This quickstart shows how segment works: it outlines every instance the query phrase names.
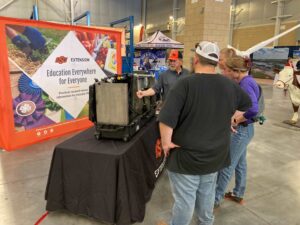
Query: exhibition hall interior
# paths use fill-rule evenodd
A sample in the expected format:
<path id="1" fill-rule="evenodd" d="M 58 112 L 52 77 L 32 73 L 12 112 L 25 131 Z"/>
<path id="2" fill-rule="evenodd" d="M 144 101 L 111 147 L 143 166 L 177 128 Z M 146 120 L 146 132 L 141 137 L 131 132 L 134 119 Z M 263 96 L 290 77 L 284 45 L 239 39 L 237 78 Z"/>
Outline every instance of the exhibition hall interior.
<path id="1" fill-rule="evenodd" d="M 300 0 L 0 0 L 0 225 L 250 225 L 300 225 Z"/>

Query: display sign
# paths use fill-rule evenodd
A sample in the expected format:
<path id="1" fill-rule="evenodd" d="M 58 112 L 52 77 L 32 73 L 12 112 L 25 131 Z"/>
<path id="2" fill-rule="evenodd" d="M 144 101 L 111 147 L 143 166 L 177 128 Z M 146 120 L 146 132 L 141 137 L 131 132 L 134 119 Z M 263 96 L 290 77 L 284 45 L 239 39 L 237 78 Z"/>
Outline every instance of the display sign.
<path id="1" fill-rule="evenodd" d="M 166 50 L 164 49 L 144 49 L 140 50 L 136 50 L 135 55 L 134 62 L 136 67 L 137 66 L 139 68 L 143 68 L 143 67 L 147 61 L 148 63 L 149 61 L 150 65 L 148 69 L 152 69 L 154 70 L 162 66 L 165 66 L 166 64 Z"/>
<path id="2" fill-rule="evenodd" d="M 300 50 L 294 50 L 293 53 L 293 58 L 298 59 L 300 59 Z"/>
<path id="3" fill-rule="evenodd" d="M 275 75 L 281 70 L 283 69 L 287 61 L 289 53 L 289 49 L 287 48 L 263 48 L 253 53 L 253 64 L 251 70 L 251 74 L 256 78 L 270 79 L 274 79 Z"/>
<path id="4" fill-rule="evenodd" d="M 74 131 L 86 128 L 92 125 L 88 119 L 88 109 L 89 87 L 96 79 L 100 79 L 112 74 L 121 73 L 121 37 L 122 33 L 120 30 L 83 27 L 72 26 L 38 21 L 25 20 L 0 17 L 0 45 L 1 51 L 0 68 L 1 72 L 0 77 L 1 88 L 0 93 L 0 147 L 11 150 Z"/>

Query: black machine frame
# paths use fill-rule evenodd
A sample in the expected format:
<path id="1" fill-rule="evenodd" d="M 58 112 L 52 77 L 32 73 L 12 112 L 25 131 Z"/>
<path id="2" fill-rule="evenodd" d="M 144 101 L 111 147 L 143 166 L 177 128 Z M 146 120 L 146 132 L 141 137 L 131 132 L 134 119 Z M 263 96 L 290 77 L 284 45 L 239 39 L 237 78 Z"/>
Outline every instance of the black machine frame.
<path id="1" fill-rule="evenodd" d="M 138 83 L 139 79 L 150 78 L 152 75 L 142 74 L 124 74 L 118 77 L 118 75 L 98 81 L 89 87 L 89 120 L 93 122 L 95 126 L 95 138 L 99 140 L 103 138 L 112 139 L 121 139 L 124 141 L 128 141 L 155 115 L 156 105 L 156 100 L 155 96 L 151 96 L 140 99 L 136 96 L 137 90 L 141 89 L 143 90 L 148 88 L 152 85 L 154 81 L 154 76 L 153 78 L 153 82 L 148 82 L 148 87 L 139 87 Z M 128 83 L 128 110 L 129 122 L 125 125 L 121 125 L 105 124 L 97 121 L 96 98 L 96 85 L 100 85 L 104 82 L 117 83 Z"/>

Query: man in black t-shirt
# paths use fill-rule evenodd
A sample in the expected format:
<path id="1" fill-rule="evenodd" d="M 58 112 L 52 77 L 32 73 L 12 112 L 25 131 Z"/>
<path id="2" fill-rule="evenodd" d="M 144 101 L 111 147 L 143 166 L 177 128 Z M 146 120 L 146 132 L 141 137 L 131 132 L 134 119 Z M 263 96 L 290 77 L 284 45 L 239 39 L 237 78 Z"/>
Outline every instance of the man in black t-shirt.
<path id="1" fill-rule="evenodd" d="M 180 80 L 171 88 L 164 105 L 159 115 L 160 129 L 162 141 L 162 146 L 165 153 L 169 158 L 167 167 L 172 191 L 175 199 L 170 225 L 188 225 L 191 220 L 195 208 L 200 225 L 212 225 L 214 220 L 213 211 L 217 172 L 230 164 L 230 157 L 229 152 L 231 125 L 231 118 L 236 110 L 245 111 L 251 106 L 251 102 L 248 96 L 237 84 L 225 77 L 214 72 L 217 65 L 219 57 L 219 49 L 216 44 L 204 41 L 197 46 L 193 62 L 195 73 Z"/>

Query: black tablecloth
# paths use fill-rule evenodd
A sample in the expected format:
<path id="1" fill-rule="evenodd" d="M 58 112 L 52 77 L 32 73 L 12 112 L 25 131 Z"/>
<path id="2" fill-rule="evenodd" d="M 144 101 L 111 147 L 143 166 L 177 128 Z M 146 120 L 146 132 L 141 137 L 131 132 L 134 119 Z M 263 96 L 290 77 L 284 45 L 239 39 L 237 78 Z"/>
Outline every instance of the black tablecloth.
<path id="1" fill-rule="evenodd" d="M 101 140 L 99 141 L 94 138 L 94 128 L 89 129 L 60 144 L 55 148 L 51 164 L 46 191 L 45 197 L 47 201 L 46 210 L 51 211 L 65 209 L 73 213 L 86 215 L 106 222 L 120 224 L 129 224 L 143 221 L 145 213 L 145 204 L 150 198 L 156 179 L 159 165 L 161 165 L 163 156 L 157 159 L 160 150 L 157 146 L 159 135 L 157 122 L 153 119 L 135 135 L 130 142 L 125 142 L 117 140 Z"/>

